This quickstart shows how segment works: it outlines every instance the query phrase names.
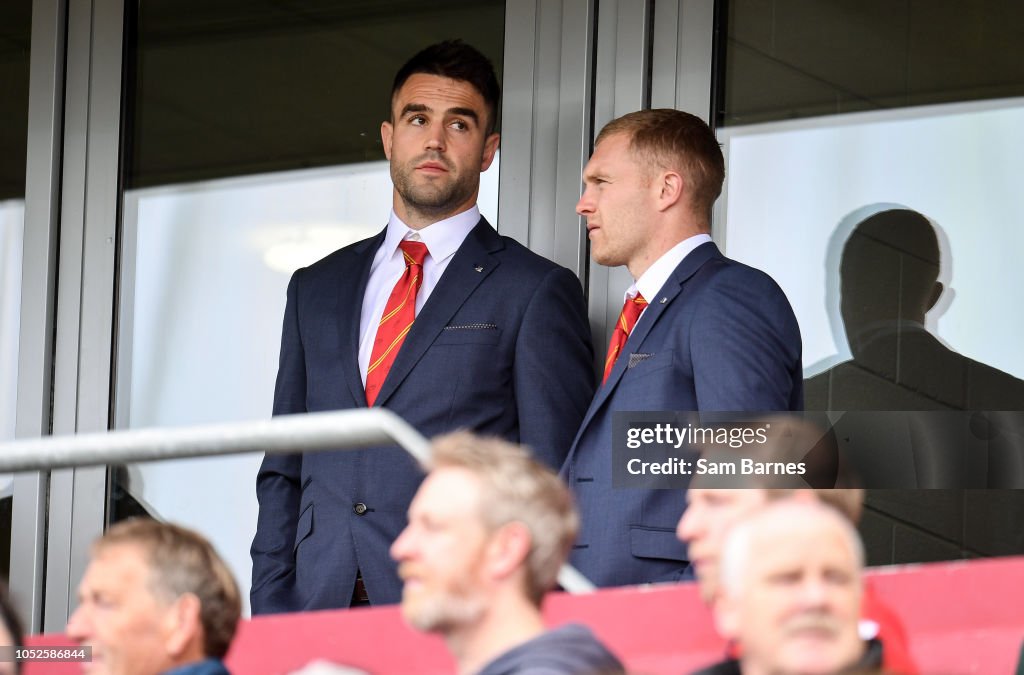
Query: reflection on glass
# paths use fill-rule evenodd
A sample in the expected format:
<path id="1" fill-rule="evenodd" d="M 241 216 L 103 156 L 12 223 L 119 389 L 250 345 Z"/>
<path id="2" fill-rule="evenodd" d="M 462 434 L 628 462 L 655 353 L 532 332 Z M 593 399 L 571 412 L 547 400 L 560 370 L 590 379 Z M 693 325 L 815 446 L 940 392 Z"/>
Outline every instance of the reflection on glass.
<path id="1" fill-rule="evenodd" d="M 779 2 L 728 0 L 722 97 L 716 117 L 720 126 L 735 125 L 953 102 L 1024 96 L 1024 61 L 1021 57 L 1021 27 L 1024 23 L 1024 4 L 1002 0 L 936 3 L 926 0 L 894 0 L 883 2 L 850 2 L 846 0 L 817 0 L 813 2 Z"/>
<path id="2" fill-rule="evenodd" d="M 1024 354 L 1019 347 L 1024 318 L 1015 308 L 1024 277 L 1018 254 L 1024 247 L 1019 186 L 1024 180 L 1024 161 L 1017 150 L 1024 142 L 1024 99 L 1018 98 L 725 127 L 718 131 L 729 160 L 724 226 L 727 254 L 769 272 L 784 289 L 798 315 L 804 347 L 807 409 L 900 411 L 889 426 L 864 425 L 865 415 L 845 415 L 836 430 L 846 452 L 861 451 L 877 459 L 879 484 L 1005 486 L 1023 471 L 1020 415 L 978 414 L 967 427 L 932 424 L 931 417 L 901 411 L 958 408 L 1004 411 L 1024 408 L 1020 385 L 1024 375 Z M 1024 491 L 891 491 L 868 491 L 870 526 L 863 531 L 870 559 L 891 564 L 1022 552 L 1018 524 L 1024 509 Z M 956 460 L 969 451 L 988 464 L 977 476 L 958 475 Z M 961 478 L 960 482 L 938 481 L 943 477 Z"/>
<path id="3" fill-rule="evenodd" d="M 1024 159 L 1016 150 L 1024 141 L 1024 98 L 1003 101 L 936 106 L 915 110 L 731 127 L 719 131 L 730 163 L 725 228 L 728 255 L 763 269 L 779 282 L 792 303 L 802 331 L 805 373 L 811 377 L 855 356 L 848 344 L 840 299 L 841 261 L 845 244 L 858 224 L 881 212 L 908 208 L 926 216 L 937 236 L 938 268 L 933 270 L 944 289 L 923 317 L 923 328 L 958 354 L 1024 379 L 1024 356 L 1017 337 L 1024 331 L 1024 316 L 1011 309 L 1014 290 L 1024 285 L 1024 269 L 1016 262 L 1024 243 L 1017 185 L 1024 180 Z M 876 257 L 869 278 L 880 284 L 886 266 Z M 876 296 L 898 302 L 899 288 L 876 288 Z M 986 148 L 983 159 L 979 152 L 978 138 L 1000 139 Z M 1003 400 L 1013 410 L 1012 398 Z"/>

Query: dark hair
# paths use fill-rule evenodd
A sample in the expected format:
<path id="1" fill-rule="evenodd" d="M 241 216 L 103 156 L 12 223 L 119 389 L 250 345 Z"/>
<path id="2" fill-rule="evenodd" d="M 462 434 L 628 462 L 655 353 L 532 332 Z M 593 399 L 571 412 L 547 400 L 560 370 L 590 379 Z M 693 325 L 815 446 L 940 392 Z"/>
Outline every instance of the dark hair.
<path id="1" fill-rule="evenodd" d="M 21 623 L 12 605 L 6 588 L 0 583 L 0 622 L 10 635 L 12 639 L 13 644 L 8 646 L 17 648 L 23 646 L 24 638 Z M 20 672 L 20 663 L 15 659 L 15 673 Z"/>
<path id="2" fill-rule="evenodd" d="M 486 130 L 489 135 L 496 128 L 500 89 L 494 68 L 490 60 L 478 50 L 460 40 L 448 40 L 427 47 L 413 56 L 400 68 L 395 77 L 391 93 L 391 100 L 412 74 L 422 74 L 435 75 L 469 83 L 481 94 L 487 107 L 488 117 Z"/>
<path id="3" fill-rule="evenodd" d="M 608 123 L 596 137 L 595 146 L 608 136 L 624 133 L 630 140 L 630 148 L 635 156 L 652 165 L 682 171 L 691 193 L 693 211 L 709 225 L 712 206 L 722 191 L 725 169 L 722 151 L 714 133 L 704 121 L 694 115 L 674 109 L 649 109 L 629 113 Z"/>

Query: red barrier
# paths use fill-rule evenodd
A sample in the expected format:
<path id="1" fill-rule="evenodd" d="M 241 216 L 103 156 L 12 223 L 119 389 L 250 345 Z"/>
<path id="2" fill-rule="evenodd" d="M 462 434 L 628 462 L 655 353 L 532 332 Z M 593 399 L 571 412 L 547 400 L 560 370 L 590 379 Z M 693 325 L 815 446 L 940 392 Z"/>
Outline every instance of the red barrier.
<path id="1" fill-rule="evenodd" d="M 1024 633 L 1024 557 L 896 567 L 868 571 L 878 595 L 902 618 L 910 640 L 910 648 L 923 674 L 960 675 L 975 673 L 987 675 L 1013 672 Z M 395 606 L 262 617 L 243 622 L 227 661 L 232 671 L 240 675 L 290 672 L 317 658 L 358 667 L 371 673 L 404 675 L 454 672 L 454 665 L 440 639 L 416 633 L 404 625 Z M 622 658 L 631 672 L 678 675 L 722 658 L 723 646 L 693 584 L 658 587 L 610 589 L 583 596 L 552 594 L 545 605 L 545 617 L 551 626 L 573 621 L 586 623 Z M 25 675 L 79 673 L 77 664 L 27 664 Z M 67 645 L 63 635 L 33 637 L 31 645 Z"/>

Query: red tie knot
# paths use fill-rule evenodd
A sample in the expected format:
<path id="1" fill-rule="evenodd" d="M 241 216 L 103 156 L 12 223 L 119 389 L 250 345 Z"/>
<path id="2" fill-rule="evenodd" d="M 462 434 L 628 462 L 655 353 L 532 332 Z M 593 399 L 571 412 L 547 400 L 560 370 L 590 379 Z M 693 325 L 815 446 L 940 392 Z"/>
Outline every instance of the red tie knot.
<path id="1" fill-rule="evenodd" d="M 637 292 L 637 295 L 625 302 L 623 309 L 623 313 L 629 324 L 630 331 L 643 310 L 648 304 L 641 294 Z"/>
<path id="2" fill-rule="evenodd" d="M 417 265 L 422 266 L 428 253 L 427 247 L 423 242 L 410 240 L 404 240 L 400 242 L 399 247 L 403 252 L 405 259 L 406 266 Z"/>

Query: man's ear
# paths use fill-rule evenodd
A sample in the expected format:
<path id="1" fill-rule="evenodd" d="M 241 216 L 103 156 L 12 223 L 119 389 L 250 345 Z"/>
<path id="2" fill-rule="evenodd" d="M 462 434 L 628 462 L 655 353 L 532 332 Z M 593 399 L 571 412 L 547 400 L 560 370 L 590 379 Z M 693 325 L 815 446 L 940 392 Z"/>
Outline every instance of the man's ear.
<path id="1" fill-rule="evenodd" d="M 659 211 L 665 211 L 683 200 L 685 192 L 685 184 L 681 175 L 675 171 L 662 171 L 655 175 L 653 188 L 656 190 L 656 203 Z"/>
<path id="2" fill-rule="evenodd" d="M 165 647 L 169 655 L 173 657 L 179 657 L 189 654 L 197 645 L 201 656 L 203 651 L 203 631 L 201 619 L 201 603 L 197 596 L 191 593 L 185 593 L 177 598 L 167 609 L 164 618 Z"/>
<path id="3" fill-rule="evenodd" d="M 381 125 L 381 137 L 385 155 L 389 162 L 391 158 L 392 142 L 394 129 L 392 123 L 388 121 L 384 121 Z"/>
<path id="4" fill-rule="evenodd" d="M 491 164 L 493 160 L 500 143 L 500 135 L 497 133 L 492 133 L 487 138 L 484 145 L 481 166 L 481 173 L 487 170 Z"/>
<path id="5" fill-rule="evenodd" d="M 495 155 L 498 151 L 498 146 L 502 139 L 501 134 L 493 133 L 488 136 L 483 142 L 483 155 L 480 159 L 480 174 L 490 168 L 490 163 L 495 162 Z"/>
<path id="6" fill-rule="evenodd" d="M 513 522 L 500 527 L 492 533 L 487 553 L 488 557 L 488 568 L 493 578 L 498 579 L 504 579 L 514 574 L 523 567 L 532 547 L 532 537 L 527 527 L 519 522 Z"/>

